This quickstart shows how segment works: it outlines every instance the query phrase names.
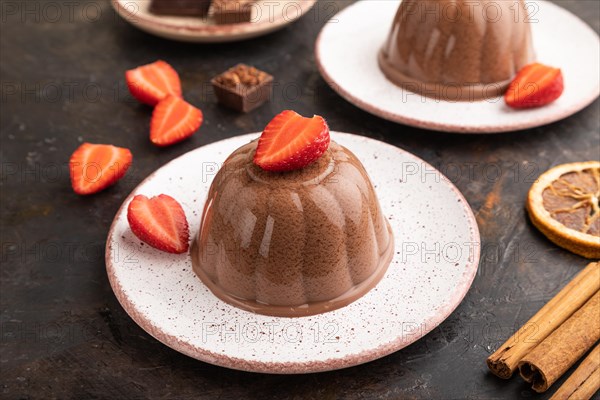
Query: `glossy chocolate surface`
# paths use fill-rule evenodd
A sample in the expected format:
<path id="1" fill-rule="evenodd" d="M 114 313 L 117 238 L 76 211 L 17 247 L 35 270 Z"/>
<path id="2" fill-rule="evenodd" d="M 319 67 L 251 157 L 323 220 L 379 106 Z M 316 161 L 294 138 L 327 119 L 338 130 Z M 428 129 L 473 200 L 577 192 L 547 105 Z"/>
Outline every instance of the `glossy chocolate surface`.
<path id="1" fill-rule="evenodd" d="M 535 60 L 527 9 L 523 0 L 509 1 L 482 0 L 478 1 L 456 0 L 404 0 L 400 5 L 388 38 L 379 55 L 379 64 L 385 75 L 393 82 L 409 90 L 426 96 L 451 100 L 467 101 L 498 96 L 504 93 L 510 81 L 521 68 Z"/>
<path id="2" fill-rule="evenodd" d="M 262 170 L 251 161 L 258 143 L 254 141 L 235 151 L 224 164 L 214 179 L 205 206 L 198 237 L 192 249 L 194 271 L 217 296 L 234 305 L 257 313 L 290 317 L 321 313 L 345 306 L 368 292 L 383 276 L 393 256 L 393 238 L 389 225 L 383 215 L 369 178 L 360 161 L 348 150 L 334 142 L 321 158 L 304 169 L 283 173 L 275 173 Z"/>

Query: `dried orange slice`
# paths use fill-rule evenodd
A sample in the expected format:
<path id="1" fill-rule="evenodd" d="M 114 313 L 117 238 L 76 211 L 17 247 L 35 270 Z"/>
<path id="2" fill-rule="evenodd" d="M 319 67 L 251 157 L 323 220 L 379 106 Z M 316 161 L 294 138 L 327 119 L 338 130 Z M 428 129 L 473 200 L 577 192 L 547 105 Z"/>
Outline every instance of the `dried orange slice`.
<path id="1" fill-rule="evenodd" d="M 538 229 L 554 243 L 572 252 L 588 258 L 600 258 L 600 211 L 599 207 L 600 187 L 600 161 L 589 161 L 559 165 L 543 173 L 532 186 L 529 192 L 526 206 L 532 222 Z"/>

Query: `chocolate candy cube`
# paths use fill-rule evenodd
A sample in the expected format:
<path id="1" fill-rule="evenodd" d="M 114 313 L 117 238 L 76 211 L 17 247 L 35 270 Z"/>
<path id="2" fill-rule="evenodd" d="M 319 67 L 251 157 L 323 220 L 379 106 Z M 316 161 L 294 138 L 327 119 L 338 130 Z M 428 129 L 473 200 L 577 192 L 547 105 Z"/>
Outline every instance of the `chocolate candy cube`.
<path id="1" fill-rule="evenodd" d="M 256 0 L 215 0 L 213 4 L 213 17 L 216 24 L 233 24 L 251 21 L 252 13 L 252 4 Z"/>
<path id="2" fill-rule="evenodd" d="M 244 64 L 239 64 L 212 79 L 211 83 L 218 101 L 225 106 L 240 112 L 248 112 L 258 107 L 270 99 L 272 92 L 273 77 L 265 72 Z"/>
<path id="3" fill-rule="evenodd" d="M 193 16 L 207 16 L 211 4 L 211 0 L 152 0 L 150 7 L 150 12 L 160 15 Z"/>

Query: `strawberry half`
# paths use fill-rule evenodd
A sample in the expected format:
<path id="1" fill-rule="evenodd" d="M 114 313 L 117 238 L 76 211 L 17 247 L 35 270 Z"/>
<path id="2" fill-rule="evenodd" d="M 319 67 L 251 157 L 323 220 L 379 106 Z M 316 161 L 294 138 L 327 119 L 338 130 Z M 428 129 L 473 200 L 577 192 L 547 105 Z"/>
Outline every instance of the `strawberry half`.
<path id="1" fill-rule="evenodd" d="M 563 78 L 561 70 L 557 68 L 553 68 L 539 63 L 535 63 L 526 66 L 520 70 L 516 77 L 511 83 L 505 95 L 505 101 L 508 106 L 515 108 L 527 108 L 540 107 L 550 103 L 559 98 L 563 92 L 564 88 Z"/>
<path id="2" fill-rule="evenodd" d="M 131 94 L 138 100 L 143 103 L 154 106 L 161 100 L 165 98 L 169 95 L 181 96 L 182 92 L 180 79 L 176 71 L 167 63 L 161 60 L 159 60 L 153 63 L 145 65 L 126 72 L 126 81 Z"/>
<path id="3" fill-rule="evenodd" d="M 201 125 L 203 120 L 203 116 L 202 112 L 179 97 L 175 96 L 169 96 L 158 104 L 155 108 L 152 115 L 150 134 L 150 138 L 153 143 L 158 146 L 167 146 L 181 141 L 191 136 Z"/>
<path id="4" fill-rule="evenodd" d="M 70 174 L 73 190 L 80 195 L 86 195 L 98 192 L 110 186 L 115 183 L 124 176 L 132 161 L 132 153 L 127 148 L 121 148 L 110 145 L 83 143 L 71 156 L 69 164 Z"/>
<path id="5" fill-rule="evenodd" d="M 316 160 L 324 154 L 328 147 L 330 142 L 329 128 L 325 120 L 321 117 L 316 115 L 311 118 L 305 118 L 293 111 L 286 110 L 275 117 L 267 126 L 260 137 L 253 162 L 266 171 L 288 171 L 303 168 Z"/>
<path id="6" fill-rule="evenodd" d="M 189 247 L 189 229 L 187 220 L 183 209 L 177 201 L 168 195 L 162 194 L 156 197 L 148 198 L 143 195 L 136 195 L 129 205 L 128 208 L 127 218 L 132 232 L 141 240 L 153 247 L 162 251 L 178 254 L 187 252 Z"/>

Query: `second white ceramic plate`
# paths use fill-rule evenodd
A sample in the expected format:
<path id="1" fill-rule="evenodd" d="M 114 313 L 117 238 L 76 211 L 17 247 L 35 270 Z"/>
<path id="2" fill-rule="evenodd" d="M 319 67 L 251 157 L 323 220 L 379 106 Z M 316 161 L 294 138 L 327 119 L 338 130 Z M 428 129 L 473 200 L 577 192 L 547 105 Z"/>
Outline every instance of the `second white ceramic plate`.
<path id="1" fill-rule="evenodd" d="M 197 234 L 205 199 L 213 178 L 226 157 L 237 148 L 258 137 L 258 133 L 228 139 L 192 151 L 160 168 L 132 192 L 117 213 L 107 238 L 106 259 L 107 271 L 114 293 L 128 314 L 147 332 L 171 348 L 205 362 L 246 371 L 289 374 L 325 371 L 352 366 L 379 358 L 396 351 L 418 340 L 446 319 L 462 300 L 470 287 L 478 267 L 480 240 L 478 229 L 471 209 L 457 189 L 433 167 L 411 154 L 390 145 L 365 137 L 333 132 L 332 138 L 356 154 L 372 178 L 384 215 L 388 218 L 395 237 L 395 255 L 384 277 L 377 286 L 360 299 L 341 309 L 310 317 L 286 318 L 257 315 L 234 307 L 218 299 L 193 273 L 189 255 L 175 255 L 164 253 L 145 245 L 131 233 L 126 216 L 127 206 L 136 193 L 151 196 L 163 193 L 171 195 L 182 204 L 188 219 L 192 236 Z"/>
<path id="2" fill-rule="evenodd" d="M 455 102 L 441 101 L 421 96 L 396 86 L 386 79 L 378 67 L 377 55 L 388 35 L 396 12 L 401 2 L 388 0 L 362 0 L 348 7 L 336 15 L 326 24 L 317 40 L 316 57 L 320 72 L 329 85 L 349 102 L 370 113 L 395 122 L 435 130 L 462 133 L 490 133 L 520 130 L 550 123 L 568 117 L 590 104 L 600 93 L 600 42 L 597 34 L 581 20 L 566 10 L 546 1 L 526 1 L 530 14 L 534 45 L 538 62 L 562 68 L 565 84 L 565 92 L 557 101 L 545 107 L 527 110 L 513 110 L 506 106 L 502 97 L 475 102 Z"/>

